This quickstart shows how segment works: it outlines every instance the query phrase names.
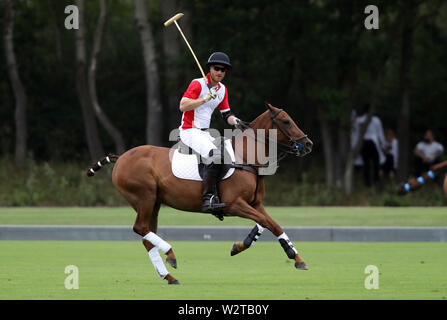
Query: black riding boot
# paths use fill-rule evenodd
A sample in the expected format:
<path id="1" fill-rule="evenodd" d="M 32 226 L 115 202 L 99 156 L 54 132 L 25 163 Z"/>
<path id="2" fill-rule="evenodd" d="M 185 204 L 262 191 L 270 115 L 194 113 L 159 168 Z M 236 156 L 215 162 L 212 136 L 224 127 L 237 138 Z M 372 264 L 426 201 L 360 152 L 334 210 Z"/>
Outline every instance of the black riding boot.
<path id="1" fill-rule="evenodd" d="M 212 213 L 221 220 L 223 220 L 223 215 L 217 212 L 226 206 L 224 203 L 220 203 L 217 187 L 217 179 L 220 172 L 220 166 L 213 163 L 209 165 L 205 165 L 205 169 L 203 173 L 203 178 L 202 201 L 203 201 L 202 208 L 202 212 Z"/>

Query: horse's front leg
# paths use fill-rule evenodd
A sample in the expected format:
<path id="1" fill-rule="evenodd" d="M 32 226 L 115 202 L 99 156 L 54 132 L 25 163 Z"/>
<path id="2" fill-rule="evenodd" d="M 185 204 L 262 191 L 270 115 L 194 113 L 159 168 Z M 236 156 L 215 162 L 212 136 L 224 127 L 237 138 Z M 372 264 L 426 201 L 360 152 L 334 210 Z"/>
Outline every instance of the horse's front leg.
<path id="1" fill-rule="evenodd" d="M 242 243 L 235 243 L 232 248 L 231 252 L 231 256 L 233 256 L 251 247 L 252 247 L 262 234 L 264 232 L 265 228 L 258 224 L 255 225 L 255 226 L 248 235 Z"/>
<path id="2" fill-rule="evenodd" d="M 258 211 L 262 213 L 273 227 L 268 229 L 276 236 L 277 236 L 278 240 L 288 257 L 289 258 L 294 260 L 296 264 L 294 264 L 297 269 L 304 270 L 309 270 L 306 264 L 299 254 L 297 250 L 286 234 L 278 224 L 269 216 L 264 207 L 260 204 L 257 208 Z"/>
<path id="3" fill-rule="evenodd" d="M 244 204 L 239 204 L 239 209 L 243 210 L 238 216 L 249 218 L 254 220 L 258 223 L 252 230 L 243 243 L 235 243 L 232 248 L 231 253 L 232 256 L 241 252 L 251 247 L 260 236 L 265 228 L 269 229 L 277 238 L 282 247 L 289 258 L 295 260 L 295 268 L 302 270 L 308 270 L 308 268 L 291 241 L 290 240 L 287 235 L 277 223 L 269 216 L 264 207 L 260 204 L 253 208 L 246 203 Z"/>

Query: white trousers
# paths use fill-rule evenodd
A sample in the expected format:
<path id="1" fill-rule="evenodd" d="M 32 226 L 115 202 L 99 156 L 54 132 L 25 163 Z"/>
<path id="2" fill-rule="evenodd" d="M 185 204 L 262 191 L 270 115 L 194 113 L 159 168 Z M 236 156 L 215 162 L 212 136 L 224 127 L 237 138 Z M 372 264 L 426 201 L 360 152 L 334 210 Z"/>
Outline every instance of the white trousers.
<path id="1" fill-rule="evenodd" d="M 180 129 L 180 138 L 183 143 L 194 150 L 196 152 L 200 154 L 204 159 L 208 159 L 210 151 L 217 148 L 213 143 L 214 138 L 210 134 L 208 131 L 203 131 L 199 129 L 193 128 L 184 130 Z"/>

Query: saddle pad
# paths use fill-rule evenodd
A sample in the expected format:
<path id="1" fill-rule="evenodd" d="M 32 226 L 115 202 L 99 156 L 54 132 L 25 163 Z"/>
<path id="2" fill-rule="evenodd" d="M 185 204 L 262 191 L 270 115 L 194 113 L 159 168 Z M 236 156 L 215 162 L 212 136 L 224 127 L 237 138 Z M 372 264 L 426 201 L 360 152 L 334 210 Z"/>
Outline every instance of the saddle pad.
<path id="1" fill-rule="evenodd" d="M 173 174 L 178 178 L 190 180 L 203 181 L 199 174 L 198 163 L 196 155 L 192 155 L 180 153 L 178 149 L 176 149 L 173 154 L 171 166 Z M 234 151 L 231 144 L 231 140 L 225 140 L 225 146 L 226 152 L 228 152 L 231 158 L 232 162 L 235 162 L 235 158 Z M 223 180 L 229 178 L 234 172 L 235 168 L 230 168 L 222 179 Z"/>

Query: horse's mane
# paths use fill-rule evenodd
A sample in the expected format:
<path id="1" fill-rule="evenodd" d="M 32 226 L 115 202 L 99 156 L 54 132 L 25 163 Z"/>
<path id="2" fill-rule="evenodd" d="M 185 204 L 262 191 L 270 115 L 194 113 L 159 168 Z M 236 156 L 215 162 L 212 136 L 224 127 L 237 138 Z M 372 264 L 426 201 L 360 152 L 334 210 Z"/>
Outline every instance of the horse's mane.
<path id="1" fill-rule="evenodd" d="M 253 125 L 258 121 L 260 117 L 264 115 L 266 112 L 265 110 L 264 112 L 259 115 L 253 120 L 249 123 L 249 127 L 252 128 L 252 124 Z"/>

